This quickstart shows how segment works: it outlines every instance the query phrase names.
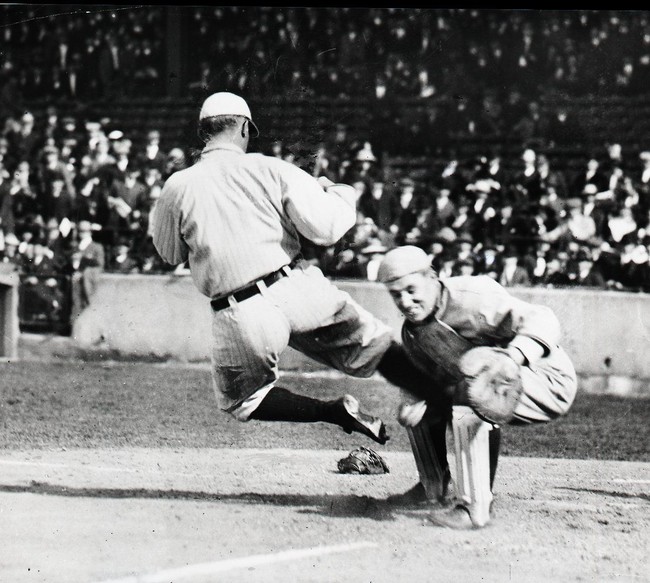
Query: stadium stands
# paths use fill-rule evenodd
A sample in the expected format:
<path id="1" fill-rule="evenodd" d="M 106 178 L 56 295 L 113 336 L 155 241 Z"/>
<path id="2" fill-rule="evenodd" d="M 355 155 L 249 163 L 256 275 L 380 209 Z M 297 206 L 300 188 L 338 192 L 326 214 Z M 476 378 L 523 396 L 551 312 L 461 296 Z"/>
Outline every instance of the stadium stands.
<path id="1" fill-rule="evenodd" d="M 250 148 L 290 160 L 314 175 L 321 173 L 356 184 L 359 194 L 359 222 L 339 245 L 324 250 L 307 244 L 306 255 L 333 277 L 373 278 L 371 266 L 385 248 L 408 241 L 430 250 L 441 273 L 486 273 L 500 278 L 506 254 L 515 253 L 534 286 L 591 286 L 650 292 L 650 193 L 648 163 L 650 119 L 650 14 L 642 11 L 219 7 L 32 5 L 0 5 L 4 55 L 0 72 L 0 207 L 3 262 L 15 263 L 25 279 L 33 267 L 34 246 L 45 245 L 51 271 L 38 276 L 64 285 L 37 288 L 59 304 L 57 289 L 67 298 L 70 280 L 80 265 L 71 259 L 78 250 L 80 221 L 90 221 L 95 239 L 106 251 L 106 271 L 166 272 L 171 268 L 161 264 L 151 245 L 147 222 L 163 180 L 172 172 L 190 163 L 201 147 L 196 134 L 196 111 L 203 98 L 213 90 L 229 90 L 246 96 L 262 133 Z M 30 315 L 23 301 L 23 322 L 44 323 L 76 313 L 69 304 Z M 147 142 L 152 130 L 160 135 L 155 158 L 148 158 Z M 126 246 L 136 268 L 126 270 L 116 251 Z M 485 257 L 495 252 L 497 261 L 488 269 Z M 602 277 L 585 278 L 588 271 L 598 271 Z"/>

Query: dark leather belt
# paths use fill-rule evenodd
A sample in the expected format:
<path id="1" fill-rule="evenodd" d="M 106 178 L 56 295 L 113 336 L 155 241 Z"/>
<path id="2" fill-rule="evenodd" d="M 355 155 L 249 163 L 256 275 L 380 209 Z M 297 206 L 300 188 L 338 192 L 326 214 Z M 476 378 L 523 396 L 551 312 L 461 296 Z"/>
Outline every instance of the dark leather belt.
<path id="1" fill-rule="evenodd" d="M 233 293 L 211 300 L 211 306 L 214 311 L 218 311 L 230 307 L 229 297 L 233 297 L 237 302 L 241 302 L 261 292 L 258 283 L 263 282 L 268 287 L 269 287 L 287 275 L 284 270 L 286 269 L 284 267 L 269 274 L 263 278 L 254 282 L 251 284 Z"/>

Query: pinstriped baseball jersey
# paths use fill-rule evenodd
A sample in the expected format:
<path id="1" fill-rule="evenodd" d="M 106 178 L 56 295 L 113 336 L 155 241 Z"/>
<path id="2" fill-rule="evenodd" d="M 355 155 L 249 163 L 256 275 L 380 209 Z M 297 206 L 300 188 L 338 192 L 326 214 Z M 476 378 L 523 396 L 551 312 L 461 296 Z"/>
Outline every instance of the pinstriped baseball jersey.
<path id="1" fill-rule="evenodd" d="M 153 241 L 162 258 L 174 265 L 188 260 L 193 279 L 199 291 L 210 298 L 228 296 L 228 304 L 212 313 L 212 372 L 216 396 L 221 407 L 244 421 L 279 377 L 278 364 L 281 353 L 290 345 L 317 360 L 354 376 L 370 376 L 393 340 L 390 328 L 354 302 L 350 296 L 334 286 L 317 267 L 302 262 L 272 284 L 259 284 L 259 292 L 238 301 L 232 293 L 291 263 L 300 253 L 299 234 L 320 245 L 330 245 L 336 242 L 354 225 L 356 218 L 356 194 L 352 186 L 332 185 L 322 188 L 317 180 L 302 170 L 283 160 L 258 154 L 247 154 L 234 143 L 205 148 L 196 165 L 172 175 L 166 182 L 156 207 Z"/>
<path id="2" fill-rule="evenodd" d="M 281 159 L 253 153 L 247 154 L 236 145 L 221 144 L 217 147 L 205 147 L 197 164 L 172 175 L 166 182 L 158 202 L 154 219 L 153 242 L 162 258 L 172 264 L 179 264 L 188 260 L 193 279 L 200 292 L 211 298 L 230 293 L 289 263 L 300 252 L 299 233 L 319 245 L 333 245 L 353 226 L 356 219 L 354 188 L 344 185 L 336 185 L 323 190 L 317 180 L 301 169 Z"/>

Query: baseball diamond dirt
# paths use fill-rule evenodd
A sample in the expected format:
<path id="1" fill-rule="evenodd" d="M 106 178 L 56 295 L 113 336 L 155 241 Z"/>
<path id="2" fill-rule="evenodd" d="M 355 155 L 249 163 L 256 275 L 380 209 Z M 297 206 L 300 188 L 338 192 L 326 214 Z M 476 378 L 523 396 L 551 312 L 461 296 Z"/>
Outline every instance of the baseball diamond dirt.
<path id="1" fill-rule="evenodd" d="M 388 422 L 393 438 L 382 447 L 323 424 L 296 426 L 285 423 L 235 422 L 218 412 L 212 395 L 207 367 L 124 363 L 18 363 L 2 364 L 0 468 L 0 580 L 9 582 L 94 583 L 253 581 L 367 582 L 472 581 L 493 582 L 647 582 L 650 515 L 648 431 L 650 400 L 580 395 L 571 414 L 541 432 L 507 428 L 495 497 L 495 520 L 486 528 L 473 531 L 448 531 L 431 526 L 425 510 L 389 504 L 387 497 L 410 488 L 418 476 L 405 432 L 394 421 L 400 395 L 380 379 L 353 380 L 339 375 L 291 373 L 285 380 L 294 390 L 329 398 L 349 391 Z M 373 447 L 387 462 L 390 473 L 370 476 L 339 474 L 336 463 L 358 444 Z"/>

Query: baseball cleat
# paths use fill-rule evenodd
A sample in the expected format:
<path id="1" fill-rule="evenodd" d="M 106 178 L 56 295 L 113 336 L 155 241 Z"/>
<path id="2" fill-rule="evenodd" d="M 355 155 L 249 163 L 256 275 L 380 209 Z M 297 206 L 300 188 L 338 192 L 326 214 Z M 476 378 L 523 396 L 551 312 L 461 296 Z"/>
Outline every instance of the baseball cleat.
<path id="1" fill-rule="evenodd" d="M 436 526 L 459 530 L 469 530 L 478 529 L 486 526 L 489 522 L 480 526 L 476 525 L 472 520 L 469 509 L 460 503 L 452 507 L 444 509 L 439 511 L 435 510 L 429 515 L 429 520 Z M 490 505 L 490 515 L 492 510 L 492 505 Z"/>
<path id="2" fill-rule="evenodd" d="M 410 489 L 400 494 L 388 496 L 387 501 L 391 504 L 396 506 L 413 507 L 446 508 L 454 501 L 450 497 L 444 496 L 439 499 L 433 499 L 428 497 L 422 482 L 419 482 Z"/>
<path id="3" fill-rule="evenodd" d="M 356 398 L 350 395 L 345 395 L 333 403 L 337 410 L 337 422 L 343 429 L 346 433 L 350 434 L 354 432 L 362 433 L 377 442 L 383 445 L 389 440 L 384 423 L 378 418 L 366 414 L 360 411 L 359 403 Z"/>
<path id="4" fill-rule="evenodd" d="M 465 507 L 461 505 L 457 505 L 449 509 L 445 509 L 441 511 L 433 511 L 429 517 L 429 520 L 436 526 L 460 530 L 471 530 L 477 528 L 473 523 L 470 516 L 469 510 Z"/>

